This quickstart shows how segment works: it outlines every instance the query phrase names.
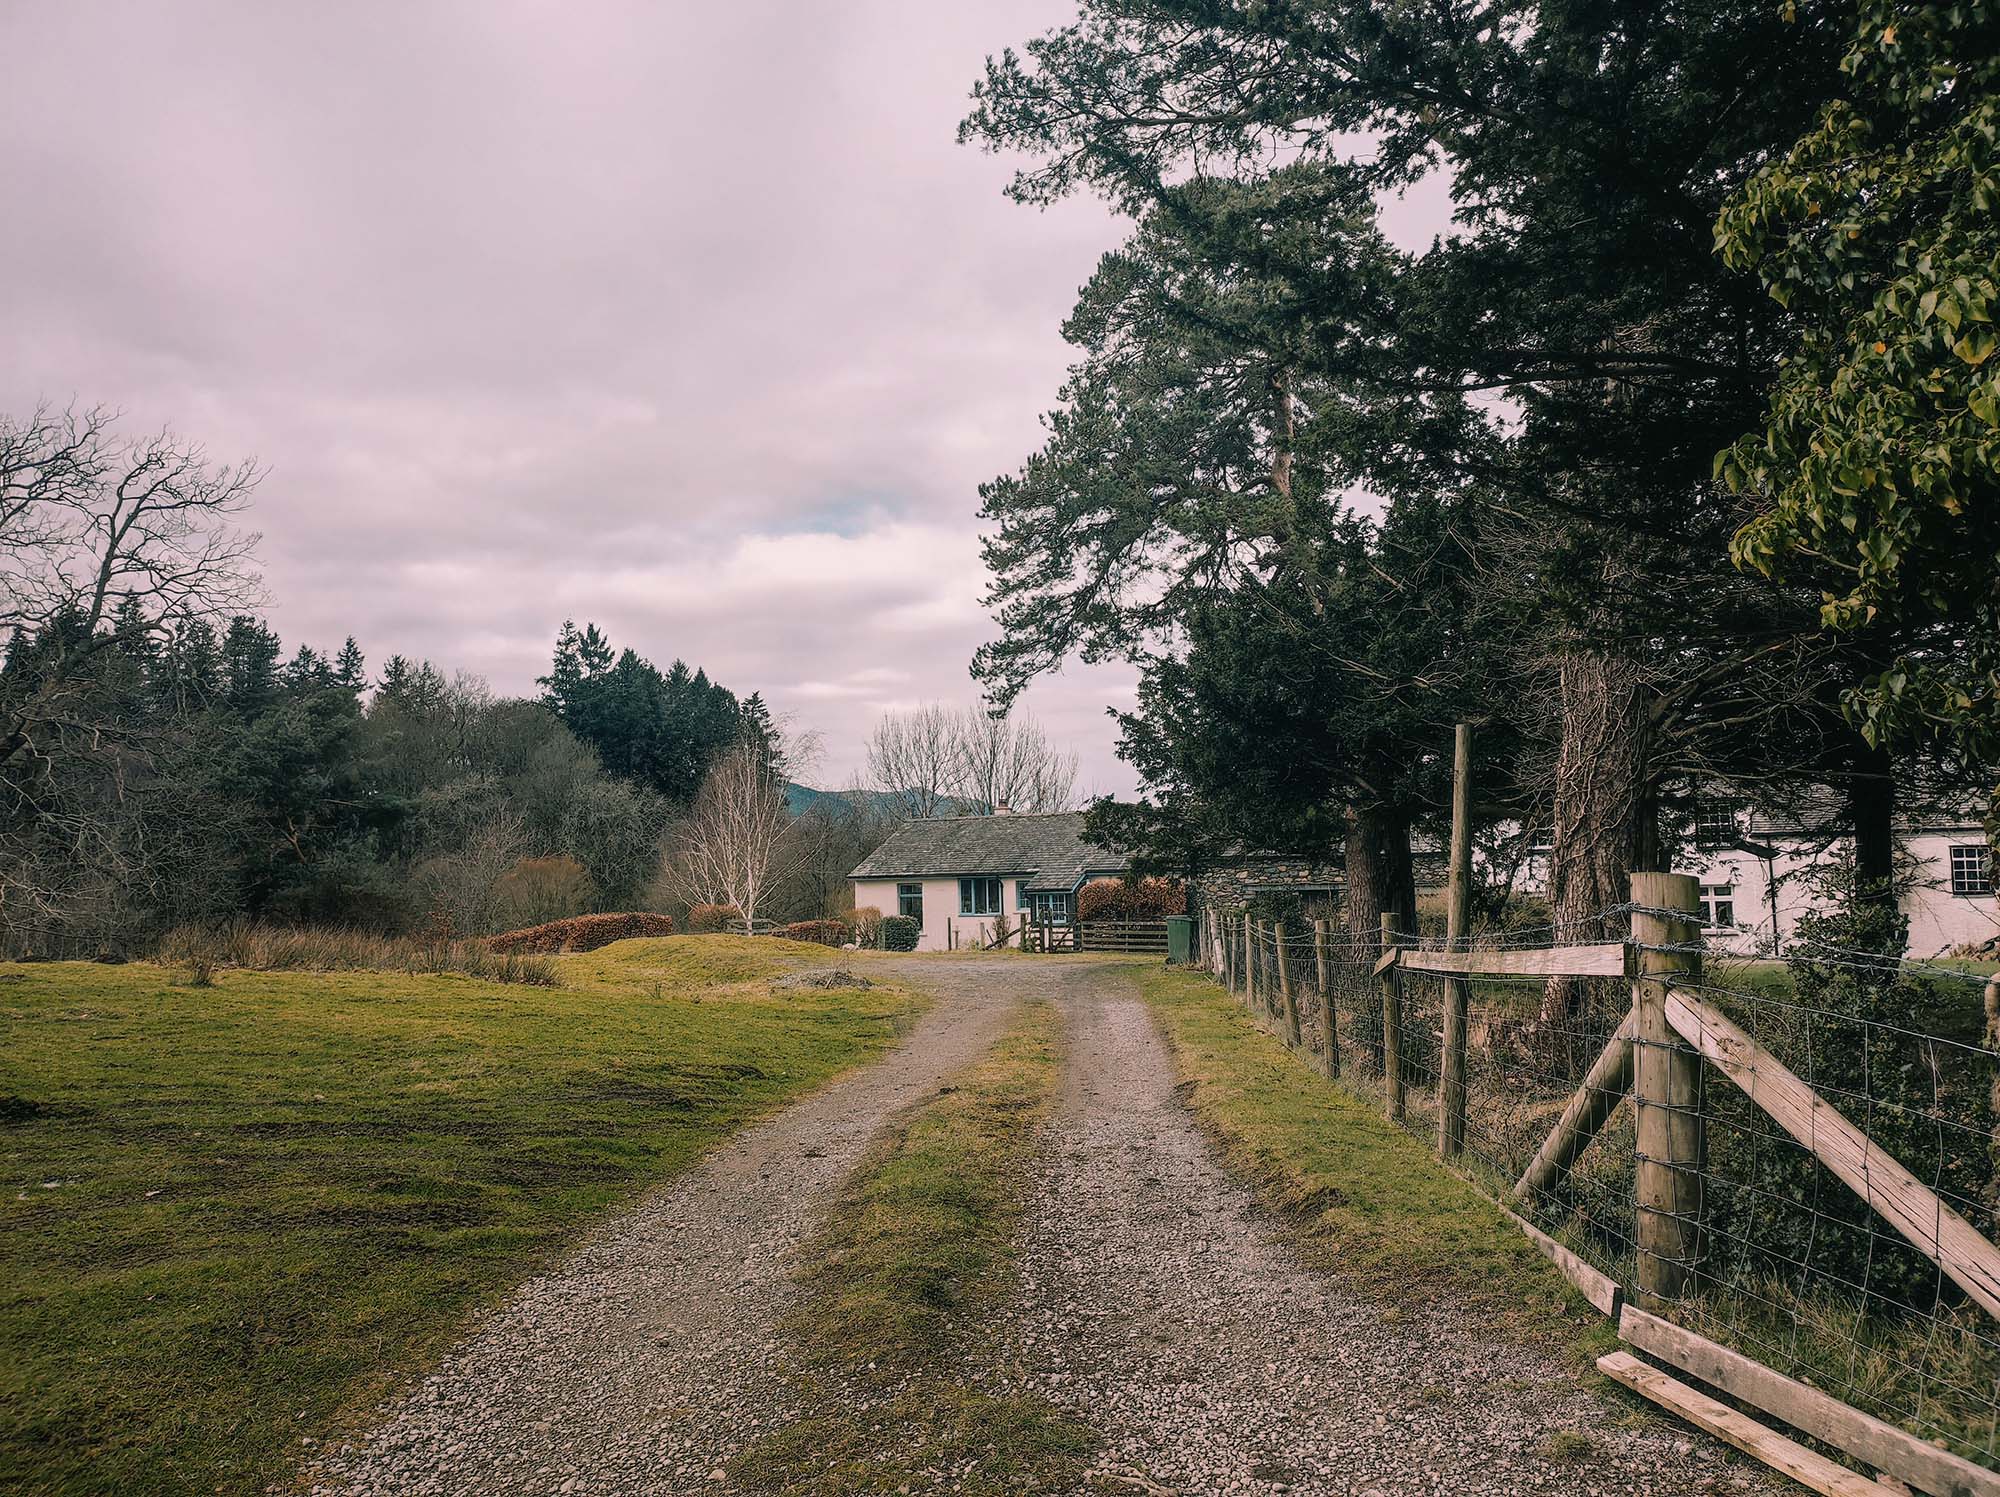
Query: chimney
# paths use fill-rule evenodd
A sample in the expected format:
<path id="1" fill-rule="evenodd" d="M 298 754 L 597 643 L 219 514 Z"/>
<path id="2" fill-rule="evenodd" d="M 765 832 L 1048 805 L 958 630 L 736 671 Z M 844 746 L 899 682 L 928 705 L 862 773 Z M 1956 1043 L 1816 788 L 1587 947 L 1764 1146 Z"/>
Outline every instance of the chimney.
<path id="1" fill-rule="evenodd" d="M 1005 800 L 998 800 L 994 805 L 992 814 L 996 816 L 1007 816 L 1013 814 L 1009 803 Z"/>

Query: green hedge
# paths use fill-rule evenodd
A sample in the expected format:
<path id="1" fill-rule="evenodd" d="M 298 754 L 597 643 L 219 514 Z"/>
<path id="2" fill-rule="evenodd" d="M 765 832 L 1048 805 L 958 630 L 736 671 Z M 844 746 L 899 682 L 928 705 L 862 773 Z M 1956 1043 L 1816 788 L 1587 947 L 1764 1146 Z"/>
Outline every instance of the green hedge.
<path id="1" fill-rule="evenodd" d="M 915 918 L 897 915 L 884 917 L 881 923 L 881 937 L 883 950 L 904 952 L 916 950 L 920 934 L 920 924 Z"/>

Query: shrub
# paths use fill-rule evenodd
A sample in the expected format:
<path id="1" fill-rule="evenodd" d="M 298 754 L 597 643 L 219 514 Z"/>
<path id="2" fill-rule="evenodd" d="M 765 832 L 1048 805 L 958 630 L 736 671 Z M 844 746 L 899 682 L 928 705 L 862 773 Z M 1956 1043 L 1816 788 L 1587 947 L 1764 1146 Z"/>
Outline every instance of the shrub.
<path id="1" fill-rule="evenodd" d="M 627 938 L 668 936 L 674 933 L 674 923 L 667 915 L 649 912 L 588 914 L 550 922 L 497 936 L 487 943 L 491 951 L 548 954 L 563 952 L 586 952 Z"/>
<path id="2" fill-rule="evenodd" d="M 772 934 L 785 939 L 838 947 L 844 945 L 850 937 L 850 931 L 846 922 L 839 919 L 821 919 L 795 922 L 777 928 Z"/>
<path id="3" fill-rule="evenodd" d="M 905 952 L 915 950 L 921 933 L 920 923 L 910 916 L 883 916 L 880 927 L 882 950 Z"/>
<path id="4" fill-rule="evenodd" d="M 1079 921 L 1102 920 L 1150 920 L 1187 913 L 1186 889 L 1176 881 L 1155 877 L 1137 880 L 1103 879 L 1090 881 L 1077 893 L 1076 916 Z"/>
<path id="5" fill-rule="evenodd" d="M 848 912 L 847 920 L 856 944 L 865 949 L 876 949 L 880 947 L 882 926 L 884 915 L 878 907 L 861 907 Z"/>
<path id="6" fill-rule="evenodd" d="M 741 927 L 742 919 L 741 911 L 733 906 L 712 903 L 691 905 L 687 915 L 687 924 L 690 932 L 708 934 L 719 933 Z"/>

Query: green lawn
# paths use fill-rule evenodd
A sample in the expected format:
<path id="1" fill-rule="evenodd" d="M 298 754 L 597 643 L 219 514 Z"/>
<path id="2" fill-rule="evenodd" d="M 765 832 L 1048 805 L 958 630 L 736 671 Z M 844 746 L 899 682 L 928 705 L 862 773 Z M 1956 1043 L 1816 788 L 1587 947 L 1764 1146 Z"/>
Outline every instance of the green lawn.
<path id="1" fill-rule="evenodd" d="M 286 1475 L 299 1444 L 371 1405 L 394 1379 L 448 1343 L 474 1307 L 492 1301 L 616 1204 L 685 1167 L 723 1135 L 887 1046 L 918 1005 L 897 988 L 773 991 L 769 978 L 792 967 L 826 965 L 829 952 L 766 939 L 686 937 L 627 942 L 563 962 L 563 989 L 502 986 L 454 976 L 224 972 L 205 990 L 155 965 L 0 965 L 0 1149 L 8 1214 L 0 1238 L 0 1490 L 42 1493 L 251 1493 Z"/>

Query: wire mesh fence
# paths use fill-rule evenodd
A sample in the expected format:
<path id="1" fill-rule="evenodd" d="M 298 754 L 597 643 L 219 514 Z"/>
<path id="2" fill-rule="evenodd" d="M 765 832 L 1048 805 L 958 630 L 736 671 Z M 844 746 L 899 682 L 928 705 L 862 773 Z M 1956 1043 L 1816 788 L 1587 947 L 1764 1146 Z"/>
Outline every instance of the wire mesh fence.
<path id="1" fill-rule="evenodd" d="M 1690 1034 L 1635 1035 L 1635 983 L 1629 978 L 1437 972 L 1406 965 L 1378 975 L 1382 945 L 1325 922 L 1287 928 L 1242 919 L 1211 921 L 1206 948 L 1210 964 L 1260 1019 L 1346 1088 L 1376 1100 L 1408 1130 L 1437 1143 L 1452 985 L 1464 983 L 1465 1092 L 1460 1168 L 1656 1313 L 1933 1443 L 1988 1466 L 2000 1464 L 2000 1325 L 1977 1271 L 1955 1261 L 1950 1245 L 1962 1227 L 1990 1255 L 2000 1201 L 1995 1130 L 2000 1061 L 1987 1038 L 1988 972 L 1804 942 L 1785 962 L 1742 960 L 1703 950 L 1699 939 L 1627 946 L 1635 963 L 1652 950 L 1689 969 L 1666 977 Z M 1641 1204 L 1642 1146 L 1633 1075 L 1669 1052 L 1692 1084 L 1662 1109 L 1672 1133 L 1677 1193 Z M 1604 911 L 1583 936 L 1573 921 L 1562 939 L 1622 940 L 1630 906 Z M 1542 929 L 1478 943 L 1483 952 L 1526 952 L 1553 945 L 1557 932 Z M 1641 1219 L 1680 1217 L 1649 1237 L 1650 1253 L 1672 1243 L 1671 1263 L 1642 1275 Z M 1389 1108 L 1385 1060 L 1395 1055 L 1401 1108 Z"/>

